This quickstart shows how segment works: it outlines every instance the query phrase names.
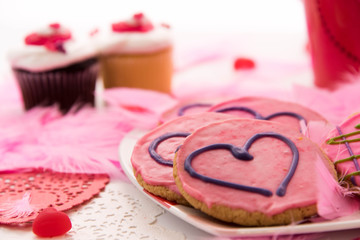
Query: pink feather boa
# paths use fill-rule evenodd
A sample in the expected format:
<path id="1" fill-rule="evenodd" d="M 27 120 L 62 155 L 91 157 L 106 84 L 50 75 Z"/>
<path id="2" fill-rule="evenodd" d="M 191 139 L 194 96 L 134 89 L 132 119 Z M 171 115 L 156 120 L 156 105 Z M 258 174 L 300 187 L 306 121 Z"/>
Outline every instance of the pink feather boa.
<path id="1" fill-rule="evenodd" d="M 91 173 L 106 173 L 113 177 L 124 177 L 118 161 L 118 146 L 123 136 L 134 128 L 150 129 L 157 125 L 162 111 L 172 106 L 177 102 L 169 96 L 150 91 L 133 89 L 115 89 L 104 92 L 104 98 L 107 102 L 107 107 L 102 109 L 84 108 L 77 112 L 71 112 L 63 116 L 58 110 L 56 106 L 44 108 L 38 107 L 26 112 L 21 111 L 21 102 L 14 103 L 11 109 L 0 109 L 0 165 L 0 171 L 11 171 L 29 168 L 42 168 L 62 172 Z M 4 91 L 1 98 L 11 94 L 16 95 L 17 93 Z"/>

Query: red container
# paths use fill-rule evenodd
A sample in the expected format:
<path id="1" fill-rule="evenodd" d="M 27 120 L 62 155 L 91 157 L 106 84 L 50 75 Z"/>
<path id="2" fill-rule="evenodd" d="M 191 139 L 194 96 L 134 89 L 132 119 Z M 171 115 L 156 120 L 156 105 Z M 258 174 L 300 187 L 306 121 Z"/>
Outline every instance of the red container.
<path id="1" fill-rule="evenodd" d="M 349 82 L 353 74 L 359 74 L 360 70 L 360 0 L 304 0 L 309 39 L 313 67 L 315 86 L 334 89 L 343 83 Z"/>

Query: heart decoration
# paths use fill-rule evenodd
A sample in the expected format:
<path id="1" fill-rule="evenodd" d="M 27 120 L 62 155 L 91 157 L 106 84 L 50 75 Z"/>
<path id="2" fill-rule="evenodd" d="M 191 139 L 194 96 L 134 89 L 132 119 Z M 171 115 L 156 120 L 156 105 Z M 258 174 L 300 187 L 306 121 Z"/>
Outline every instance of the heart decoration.
<path id="1" fill-rule="evenodd" d="M 153 141 L 151 143 L 149 146 L 148 151 L 151 157 L 152 158 L 157 162 L 163 165 L 169 166 L 171 167 L 173 166 L 173 162 L 172 161 L 163 159 L 156 151 L 157 148 L 160 143 L 167 139 L 175 137 L 186 137 L 190 135 L 190 133 L 173 132 L 171 133 L 167 133 L 157 138 Z M 180 145 L 176 150 L 175 152 L 179 149 Z"/>
<path id="2" fill-rule="evenodd" d="M 50 207 L 54 207 L 59 211 L 65 211 L 85 202 L 96 196 L 100 191 L 104 189 L 109 180 L 108 174 L 93 174 L 71 173 L 64 173 L 41 169 L 32 169 L 23 172 L 19 171 L 13 172 L 0 172 L 0 224 L 20 224 L 33 221 L 43 209 Z"/>
<path id="3" fill-rule="evenodd" d="M 306 121 L 304 117 L 299 114 L 292 112 L 286 112 L 288 111 L 281 112 L 277 112 L 269 115 L 265 117 L 261 115 L 261 114 L 250 108 L 241 106 L 236 106 L 232 107 L 228 107 L 216 110 L 216 112 L 222 112 L 220 113 L 231 111 L 243 111 L 249 113 L 253 115 L 255 119 L 264 120 L 270 120 L 275 117 L 282 116 L 288 116 L 296 118 L 300 121 L 303 121 L 306 125 Z"/>
<path id="4" fill-rule="evenodd" d="M 55 209 L 56 208 L 51 207 L 45 209 L 41 212 L 39 214 L 35 219 L 32 226 L 33 231 L 37 236 L 42 237 L 49 237 L 60 236 L 64 234 L 69 231 L 72 227 L 72 225 L 69 217 L 64 212 L 60 212 Z"/>
<path id="5" fill-rule="evenodd" d="M 293 155 L 291 165 L 289 170 L 285 177 L 282 181 L 277 189 L 276 194 L 281 197 L 285 195 L 287 187 L 294 174 L 298 164 L 299 158 L 299 153 L 297 148 L 295 144 L 289 139 L 284 136 L 274 132 L 265 132 L 263 133 L 259 133 L 254 135 L 245 143 L 244 147 L 238 147 L 231 144 L 222 143 L 214 144 L 209 145 L 196 150 L 191 153 L 186 157 L 184 165 L 185 169 L 192 177 L 197 178 L 203 181 L 218 185 L 259 194 L 269 197 L 273 195 L 271 191 L 267 189 L 258 187 L 253 187 L 249 186 L 225 181 L 200 174 L 193 168 L 191 164 L 193 159 L 197 156 L 207 151 L 218 149 L 222 149 L 229 150 L 236 159 L 244 161 L 249 161 L 255 159 L 248 151 L 254 142 L 260 138 L 269 137 L 275 138 L 280 140 L 287 144 L 291 150 Z"/>
<path id="6" fill-rule="evenodd" d="M 115 23 L 112 24 L 112 30 L 115 32 L 121 33 L 126 32 L 132 32 L 145 33 L 150 31 L 154 29 L 153 25 L 147 18 L 143 13 L 136 13 L 129 19 L 125 21 L 122 21 Z"/>
<path id="7" fill-rule="evenodd" d="M 67 29 L 66 29 L 58 23 L 52 23 L 47 26 L 47 28 L 43 30 L 38 32 L 32 33 L 26 36 L 24 41 L 26 45 L 44 46 L 47 50 L 54 52 L 57 52 L 66 53 L 66 51 L 64 47 L 64 43 L 72 38 L 71 32 Z"/>

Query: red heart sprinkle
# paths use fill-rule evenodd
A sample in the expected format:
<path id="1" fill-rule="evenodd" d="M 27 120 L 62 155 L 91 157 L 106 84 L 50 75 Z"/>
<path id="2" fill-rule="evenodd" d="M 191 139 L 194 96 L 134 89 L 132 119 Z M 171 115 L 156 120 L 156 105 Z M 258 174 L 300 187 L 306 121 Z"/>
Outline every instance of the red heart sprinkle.
<path id="1" fill-rule="evenodd" d="M 60 24 L 58 23 L 53 23 L 48 25 L 50 26 L 48 27 L 55 29 L 59 29 L 60 28 Z"/>
<path id="2" fill-rule="evenodd" d="M 69 218 L 64 212 L 60 212 L 58 211 L 54 208 L 50 207 L 45 209 L 41 212 L 39 214 L 35 219 L 32 226 L 33 233 L 40 237 L 51 237 L 64 235 L 66 233 L 70 230 L 72 226 L 71 222 Z"/>
<path id="3" fill-rule="evenodd" d="M 165 28 L 170 29 L 171 27 L 169 24 L 165 23 L 161 23 L 161 26 Z"/>
<path id="4" fill-rule="evenodd" d="M 25 43 L 28 45 L 44 45 L 47 41 L 47 37 L 40 35 L 36 33 L 31 33 L 33 34 L 29 34 L 25 39 Z"/>
<path id="5" fill-rule="evenodd" d="M 255 66 L 255 62 L 253 60 L 246 58 L 237 58 L 234 63 L 234 68 L 235 70 L 246 69 L 253 69 Z"/>
<path id="6" fill-rule="evenodd" d="M 146 32 L 151 31 L 154 27 L 152 23 L 146 19 L 144 14 L 142 13 L 136 13 L 138 14 L 134 14 L 130 20 L 131 21 L 122 21 L 115 23 L 112 24 L 112 30 L 115 32 Z"/>
<path id="7" fill-rule="evenodd" d="M 61 31 L 59 30 L 61 26 L 59 23 L 52 23 L 54 24 L 49 24 L 49 28 L 53 28 L 53 33 L 49 35 L 45 35 L 40 33 L 32 33 L 26 36 L 25 39 L 25 44 L 28 45 L 36 45 L 41 46 L 41 45 L 45 46 L 48 50 L 52 51 L 56 51 L 65 52 L 63 51 L 63 47 L 61 44 L 60 49 L 58 46 L 60 42 L 64 42 L 72 38 L 71 33 L 71 32 L 67 30 L 65 31 Z"/>
<path id="8" fill-rule="evenodd" d="M 90 31 L 89 35 L 92 36 L 94 36 L 99 33 L 99 29 L 98 28 L 95 28 L 91 31 Z"/>
<path id="9" fill-rule="evenodd" d="M 141 20 L 144 16 L 144 14 L 142 13 L 138 13 L 133 15 L 133 19 L 137 20 Z"/>

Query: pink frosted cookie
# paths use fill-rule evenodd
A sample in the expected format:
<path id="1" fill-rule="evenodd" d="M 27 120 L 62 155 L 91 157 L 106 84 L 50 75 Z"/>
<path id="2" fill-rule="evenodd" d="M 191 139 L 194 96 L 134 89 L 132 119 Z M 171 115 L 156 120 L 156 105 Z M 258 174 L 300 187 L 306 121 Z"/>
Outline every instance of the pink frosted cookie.
<path id="1" fill-rule="evenodd" d="M 183 102 L 178 104 L 174 107 L 164 112 L 161 117 L 160 122 L 161 123 L 163 123 L 182 116 L 207 112 L 210 107 L 214 105 L 211 101 L 191 101 L 187 102 Z"/>
<path id="2" fill-rule="evenodd" d="M 296 130 L 275 122 L 268 121 L 238 118 L 210 124 L 197 130 L 187 137 L 177 154 L 174 163 L 174 175 L 177 186 L 184 197 L 194 207 L 218 219 L 246 226 L 262 226 L 288 224 L 313 216 L 317 213 L 317 196 L 318 190 L 314 180 L 317 173 L 315 165 L 317 159 L 323 160 L 335 176 L 335 172 L 330 162 L 322 153 L 319 147 Z"/>
<path id="3" fill-rule="evenodd" d="M 235 115 L 241 117 L 248 118 L 252 118 L 264 120 L 269 120 L 278 122 L 299 128 L 301 127 L 302 122 L 306 124 L 307 122 L 312 121 L 320 121 L 327 122 L 326 119 L 317 113 L 305 107 L 295 103 L 287 102 L 273 99 L 269 98 L 257 97 L 244 97 L 223 102 L 213 106 L 207 111 L 216 112 L 220 112 Z"/>
<path id="4" fill-rule="evenodd" d="M 360 156 L 360 140 L 359 136 L 360 132 L 360 113 L 354 116 L 344 121 L 344 122 L 337 126 L 329 133 L 327 141 L 322 144 L 321 146 L 324 151 L 328 156 L 334 163 L 340 177 L 349 182 L 351 185 L 360 186 L 360 163 L 358 159 Z"/>
<path id="5" fill-rule="evenodd" d="M 171 201 L 176 201 L 180 203 L 186 203 L 176 186 L 173 176 L 172 161 L 176 151 L 183 142 L 186 137 L 197 128 L 216 121 L 221 121 L 226 119 L 233 118 L 233 116 L 219 113 L 203 113 L 180 117 L 161 125 L 148 133 L 138 140 L 135 146 L 132 154 L 131 161 L 134 171 L 134 173 L 140 185 L 150 192 L 156 195 Z"/>

